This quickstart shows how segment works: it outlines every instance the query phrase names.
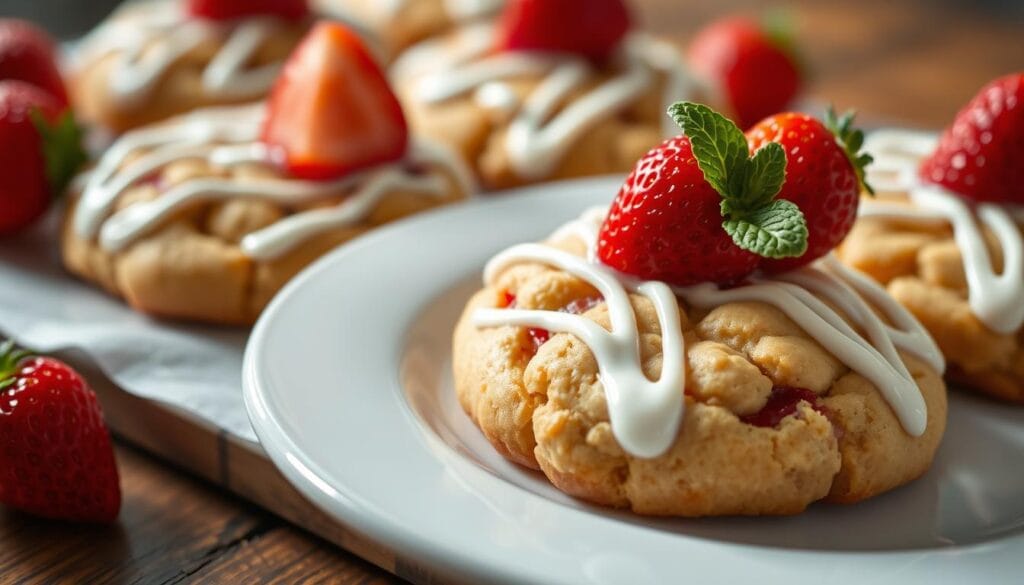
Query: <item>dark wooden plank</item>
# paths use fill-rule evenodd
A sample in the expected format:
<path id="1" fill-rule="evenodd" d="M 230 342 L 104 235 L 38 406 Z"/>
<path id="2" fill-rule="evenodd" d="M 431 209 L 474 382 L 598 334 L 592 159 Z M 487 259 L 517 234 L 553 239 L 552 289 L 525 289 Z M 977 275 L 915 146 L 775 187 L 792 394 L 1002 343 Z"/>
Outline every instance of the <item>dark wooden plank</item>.
<path id="1" fill-rule="evenodd" d="M 372 565 L 351 557 L 342 557 L 332 552 L 323 542 L 306 538 L 293 530 L 279 529 L 262 535 L 234 549 L 194 574 L 195 579 L 206 582 L 233 583 L 279 583 L 283 584 L 300 583 L 346 583 L 366 585 L 378 585 L 403 582 Z"/>
<path id="2" fill-rule="evenodd" d="M 119 524 L 107 527 L 73 525 L 30 518 L 16 512 L 0 510 L 0 583 L 150 583 L 169 584 L 194 581 L 249 582 L 279 573 L 279 582 L 294 582 L 298 577 L 327 578 L 340 583 L 392 583 L 383 571 L 287 525 L 275 517 L 156 462 L 132 448 L 118 444 L 117 453 L 125 500 Z"/>

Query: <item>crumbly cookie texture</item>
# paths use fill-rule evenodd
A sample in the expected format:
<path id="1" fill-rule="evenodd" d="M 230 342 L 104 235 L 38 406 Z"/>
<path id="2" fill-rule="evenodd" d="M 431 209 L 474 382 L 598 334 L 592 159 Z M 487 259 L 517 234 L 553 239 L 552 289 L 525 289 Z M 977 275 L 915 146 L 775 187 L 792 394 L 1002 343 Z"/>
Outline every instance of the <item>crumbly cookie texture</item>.
<path id="1" fill-rule="evenodd" d="M 497 107 L 486 107 L 478 102 L 474 91 L 437 103 L 427 103 L 413 95 L 408 86 L 399 82 L 398 90 L 411 125 L 418 132 L 447 145 L 460 154 L 476 173 L 482 185 L 489 189 L 511 188 L 534 182 L 518 173 L 512 164 L 507 146 L 509 126 L 513 116 Z M 637 160 L 662 141 L 665 115 L 663 101 L 665 80 L 663 76 L 643 97 L 620 111 L 610 115 L 583 132 L 573 143 L 550 176 L 543 180 L 555 180 L 614 173 L 624 174 L 633 168 Z M 544 78 L 535 76 L 519 78 L 506 82 L 522 100 L 533 92 Z M 609 79 L 609 74 L 598 76 L 569 99 L 563 107 L 581 95 Z"/>
<path id="2" fill-rule="evenodd" d="M 949 227 L 865 217 L 859 220 L 837 253 L 842 261 L 866 273 L 886 286 L 890 294 L 918 318 L 936 340 L 948 362 L 947 377 L 952 381 L 997 398 L 1024 404 L 1024 327 L 1013 334 L 1000 334 L 993 331 L 975 316 L 968 302 L 968 289 L 960 251 Z M 997 270 L 1001 270 L 1002 253 L 995 238 L 989 236 L 989 250 Z"/>
<path id="3" fill-rule="evenodd" d="M 905 358 L 928 405 L 928 427 L 923 437 L 908 436 L 876 387 L 840 363 L 779 310 L 761 303 L 729 303 L 706 312 L 680 307 L 686 346 L 686 408 L 678 438 L 665 454 L 648 460 L 625 453 L 613 436 L 596 360 L 587 346 L 570 334 L 555 334 L 535 351 L 526 329 L 513 327 L 477 328 L 470 318 L 476 308 L 501 306 L 507 292 L 515 295 L 517 308 L 553 310 L 598 294 L 588 283 L 561 271 L 533 263 L 511 266 L 494 283 L 472 296 L 454 334 L 454 378 L 459 401 L 497 451 L 521 465 L 540 469 L 561 491 L 598 504 L 630 509 L 641 514 L 682 516 L 796 514 L 817 500 L 854 503 L 914 480 L 929 468 L 947 421 L 945 387 L 941 377 L 918 359 Z M 754 427 L 739 418 L 763 409 L 775 385 L 804 387 L 820 396 L 821 412 L 805 401 L 776 427 Z M 647 377 L 657 379 L 662 367 L 660 328 L 654 308 L 646 297 L 632 296 L 640 333 L 642 366 Z M 609 329 L 607 305 L 599 303 L 583 315 Z M 555 244 L 574 253 L 583 252 L 578 240 Z"/>
<path id="4" fill-rule="evenodd" d="M 78 118 L 117 133 L 203 107 L 247 102 L 263 97 L 259 95 L 241 95 L 234 97 L 212 95 L 203 88 L 202 73 L 226 41 L 225 37 L 201 43 L 168 66 L 153 88 L 137 99 L 124 100 L 111 90 L 111 79 L 122 56 L 118 51 L 110 52 L 76 68 L 68 81 L 70 96 Z M 308 23 L 283 25 L 278 32 L 265 40 L 255 51 L 247 66 L 256 67 L 285 60 L 307 31 Z M 157 41 L 154 40 L 146 51 L 153 52 Z"/>
<path id="5" fill-rule="evenodd" d="M 244 235 L 268 226 L 292 214 L 306 210 L 337 205 L 343 198 L 343 194 L 309 205 L 286 208 L 263 200 L 239 198 L 201 204 L 182 211 L 119 253 L 107 252 L 93 240 L 81 238 L 71 226 L 78 195 L 71 196 L 66 212 L 62 242 L 63 262 L 69 271 L 121 298 L 138 310 L 153 315 L 226 324 L 252 324 L 276 292 L 306 265 L 334 248 L 384 223 L 464 198 L 455 178 L 448 175 L 449 195 L 438 197 L 399 191 L 388 193 L 361 223 L 309 237 L 282 256 L 269 260 L 251 260 L 238 246 Z M 160 196 L 156 184 L 166 189 L 189 178 L 213 176 L 228 177 L 241 182 L 279 178 L 276 170 L 261 164 L 238 165 L 228 169 L 216 168 L 201 160 L 189 159 L 167 165 L 150 181 L 127 189 L 117 201 L 115 209 Z M 446 176 L 443 169 L 434 168 L 423 171 Z"/>

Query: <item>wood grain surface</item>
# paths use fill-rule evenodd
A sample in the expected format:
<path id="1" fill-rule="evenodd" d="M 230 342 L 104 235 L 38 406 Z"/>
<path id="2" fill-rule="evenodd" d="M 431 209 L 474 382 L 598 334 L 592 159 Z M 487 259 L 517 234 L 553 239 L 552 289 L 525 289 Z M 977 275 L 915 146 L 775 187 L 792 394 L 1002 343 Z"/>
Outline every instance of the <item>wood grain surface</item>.
<path id="1" fill-rule="evenodd" d="M 117 449 L 126 502 L 119 525 L 105 528 L 75 526 L 37 520 L 0 509 L 0 583 L 163 583 L 208 582 L 277 583 L 314 582 L 354 584 L 398 582 L 396 578 L 207 483 L 193 478 L 122 443 Z M 858 108 L 867 119 L 926 127 L 940 127 L 988 79 L 1024 67 L 1024 2 L 984 0 L 969 2 L 921 0 L 898 2 L 892 0 L 826 1 L 791 2 L 784 8 L 794 27 L 811 80 L 810 93 L 816 102 Z M 733 11 L 753 13 L 766 4 L 755 0 L 707 2 L 677 0 L 635 0 L 641 20 L 652 30 L 682 42 L 710 18 Z M 46 0 L 14 1 L 13 7 L 32 5 L 32 14 L 46 19 Z M 52 2 L 66 11 L 91 3 Z"/>

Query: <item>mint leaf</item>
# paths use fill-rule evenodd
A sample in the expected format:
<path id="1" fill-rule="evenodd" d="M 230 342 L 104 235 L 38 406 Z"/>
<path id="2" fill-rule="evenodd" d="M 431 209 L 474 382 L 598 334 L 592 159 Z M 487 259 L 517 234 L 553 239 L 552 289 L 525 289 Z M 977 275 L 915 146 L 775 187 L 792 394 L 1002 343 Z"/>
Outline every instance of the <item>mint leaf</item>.
<path id="1" fill-rule="evenodd" d="M 669 107 L 668 113 L 681 128 L 690 141 L 694 155 L 707 182 L 726 199 L 740 191 L 739 186 L 731 183 L 742 179 L 743 168 L 749 155 L 747 141 L 741 130 L 732 122 L 705 105 L 688 102 L 678 102 Z"/>
<path id="2" fill-rule="evenodd" d="M 69 108 L 52 125 L 39 110 L 33 110 L 30 114 L 34 125 L 42 138 L 42 147 L 48 183 L 54 196 L 61 195 L 73 177 L 88 159 L 87 155 L 82 145 L 82 132 Z"/>
<path id="3" fill-rule="evenodd" d="M 801 256 L 806 252 L 808 244 L 808 231 L 804 215 L 796 205 L 786 200 L 775 200 L 760 208 L 735 218 L 726 219 L 722 225 L 737 246 L 767 258 L 776 259 Z"/>
<path id="4" fill-rule="evenodd" d="M 787 160 L 784 148 L 778 143 L 771 142 L 764 145 L 755 152 L 746 166 L 744 186 L 744 197 L 749 203 L 749 207 L 762 207 L 770 202 L 780 190 L 786 178 L 786 168 Z"/>

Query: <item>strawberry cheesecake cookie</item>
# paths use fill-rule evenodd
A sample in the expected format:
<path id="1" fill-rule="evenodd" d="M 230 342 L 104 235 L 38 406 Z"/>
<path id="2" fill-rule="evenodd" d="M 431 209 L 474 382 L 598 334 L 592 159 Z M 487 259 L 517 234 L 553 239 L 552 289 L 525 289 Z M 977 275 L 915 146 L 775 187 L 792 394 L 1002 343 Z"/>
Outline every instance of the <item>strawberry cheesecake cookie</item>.
<path id="1" fill-rule="evenodd" d="M 151 314 L 221 323 L 250 324 L 278 289 L 305 265 L 333 248 L 381 224 L 466 197 L 472 190 L 470 172 L 445 148 L 409 138 L 401 109 L 385 78 L 357 36 L 340 24 L 323 23 L 316 25 L 288 61 L 268 103 L 205 109 L 129 132 L 117 140 L 82 181 L 68 206 L 63 239 L 63 259 L 69 270 L 121 297 L 137 309 Z"/>
<path id="2" fill-rule="evenodd" d="M 200 107 L 245 102 L 265 97 L 278 75 L 284 61 L 312 23 L 305 0 L 149 0 L 130 3 L 118 10 L 73 49 L 69 66 L 69 87 L 73 104 L 82 119 L 115 132 L 120 132 Z"/>
<path id="3" fill-rule="evenodd" d="M 493 16 L 504 5 L 504 0 L 313 0 L 314 6 L 324 14 L 338 17 L 358 24 L 381 42 L 386 57 L 394 57 L 406 48 L 418 42 L 445 32 L 453 27 Z"/>
<path id="4" fill-rule="evenodd" d="M 517 245 L 496 255 L 485 268 L 485 287 L 471 298 L 454 333 L 454 379 L 458 400 L 489 441 L 508 459 L 543 472 L 559 490 L 593 503 L 630 509 L 639 514 L 688 516 L 796 514 L 817 500 L 856 503 L 911 481 L 928 470 L 945 429 L 947 407 L 941 354 L 923 327 L 871 279 L 837 262 L 829 250 L 848 231 L 858 204 L 861 135 L 844 122 L 837 136 L 813 117 L 781 114 L 747 135 L 707 107 L 685 102 L 671 109 L 685 134 L 667 141 L 640 160 L 609 209 L 597 208 L 564 226 L 543 243 Z"/>
<path id="5" fill-rule="evenodd" d="M 675 131 L 664 116 L 665 109 L 676 99 L 732 98 L 735 93 L 726 82 L 729 75 L 750 80 L 750 70 L 709 69 L 699 78 L 693 76 L 678 48 L 636 28 L 624 0 L 509 0 L 496 19 L 468 24 L 409 48 L 391 68 L 391 74 L 414 127 L 453 146 L 476 171 L 482 185 L 493 190 L 546 180 L 611 173 L 626 173 L 640 156 Z M 762 77 L 753 85 L 734 88 L 756 105 L 761 95 L 770 114 L 787 105 L 768 89 L 774 79 Z M 716 48 L 755 64 L 762 52 L 745 50 L 737 38 L 717 36 Z M 722 60 L 716 52 L 697 46 L 694 55 Z M 748 117 L 765 112 L 745 108 Z"/>
<path id="6" fill-rule="evenodd" d="M 1024 171 L 1024 73 L 1015 73 L 990 82 L 959 114 L 942 136 L 897 130 L 878 131 L 868 138 L 867 147 L 877 159 L 871 179 L 881 193 L 877 199 L 864 201 L 858 223 L 838 253 L 841 259 L 884 284 L 892 295 L 922 321 L 935 338 L 949 362 L 948 379 L 995 397 L 1024 404 Z"/>

